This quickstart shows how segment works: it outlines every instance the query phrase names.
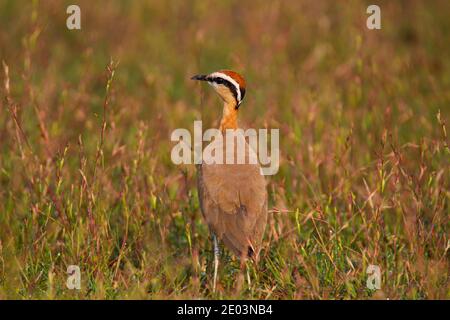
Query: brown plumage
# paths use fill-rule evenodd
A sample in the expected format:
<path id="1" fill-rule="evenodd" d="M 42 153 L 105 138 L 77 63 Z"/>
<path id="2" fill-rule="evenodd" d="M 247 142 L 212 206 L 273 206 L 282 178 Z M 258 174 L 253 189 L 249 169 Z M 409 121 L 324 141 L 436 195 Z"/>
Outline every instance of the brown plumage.
<path id="1" fill-rule="evenodd" d="M 203 164 L 198 166 L 198 184 L 199 196 L 202 213 L 212 232 L 234 253 L 239 257 L 244 257 L 258 258 L 259 252 L 267 218 L 267 201 L 265 179 L 260 173 L 259 165 L 251 164 Z"/>
<path id="2" fill-rule="evenodd" d="M 213 235 L 216 259 L 214 280 L 216 278 L 218 259 L 218 249 L 215 236 L 220 240 L 235 254 L 240 258 L 252 257 L 255 261 L 258 257 L 267 220 L 267 200 L 266 185 L 264 177 L 260 172 L 260 164 L 248 164 L 248 158 L 256 156 L 246 142 L 245 164 L 206 164 L 204 159 L 202 164 L 197 166 L 198 170 L 198 183 L 199 197 L 202 213 Z M 225 130 L 230 129 L 237 129 L 237 115 L 240 104 L 245 94 L 245 80 L 237 73 L 227 70 L 222 70 L 211 74 L 195 76 L 191 79 L 206 81 L 215 89 L 224 102 L 223 115 L 220 125 L 223 137 L 223 144 L 219 146 L 223 151 L 224 156 L 227 152 L 236 152 L 236 150 L 225 150 Z"/>

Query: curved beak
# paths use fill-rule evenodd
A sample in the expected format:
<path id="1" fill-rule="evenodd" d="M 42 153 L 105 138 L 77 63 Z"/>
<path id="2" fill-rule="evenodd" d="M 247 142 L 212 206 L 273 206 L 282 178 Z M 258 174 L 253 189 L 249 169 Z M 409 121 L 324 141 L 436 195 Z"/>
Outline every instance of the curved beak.
<path id="1" fill-rule="evenodd" d="M 207 76 L 205 75 L 196 75 L 192 77 L 191 76 L 191 80 L 207 81 Z"/>

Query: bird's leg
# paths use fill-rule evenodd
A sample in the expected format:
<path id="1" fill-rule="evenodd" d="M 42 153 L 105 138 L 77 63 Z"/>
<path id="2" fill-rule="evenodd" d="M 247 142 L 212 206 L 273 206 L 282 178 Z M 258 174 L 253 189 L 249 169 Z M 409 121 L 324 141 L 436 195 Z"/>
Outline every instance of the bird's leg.
<path id="1" fill-rule="evenodd" d="M 219 252 L 219 247 L 216 235 L 214 234 L 211 236 L 213 237 L 214 249 L 214 270 L 213 289 L 213 293 L 215 293 L 217 277 L 219 260 L 220 250 Z"/>
<path id="2" fill-rule="evenodd" d="M 251 288 L 251 281 L 249 267 L 248 262 L 246 263 L 246 267 L 247 279 L 249 288 Z"/>
<path id="3" fill-rule="evenodd" d="M 243 279 L 244 279 L 246 275 L 249 289 L 251 286 L 251 282 L 249 265 L 249 261 L 245 256 L 243 253 L 241 257 L 241 262 L 240 267 Z M 245 276 L 244 273 L 244 268 L 245 270 Z"/>

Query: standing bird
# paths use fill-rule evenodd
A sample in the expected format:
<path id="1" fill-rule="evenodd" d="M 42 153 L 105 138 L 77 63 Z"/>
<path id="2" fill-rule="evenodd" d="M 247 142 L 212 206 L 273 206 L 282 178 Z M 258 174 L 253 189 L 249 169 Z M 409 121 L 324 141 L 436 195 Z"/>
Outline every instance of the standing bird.
<path id="1" fill-rule="evenodd" d="M 267 196 L 265 178 L 260 172 L 260 167 L 256 159 L 251 165 L 248 160 L 243 164 L 216 164 L 207 164 L 204 158 L 202 164 L 197 166 L 198 172 L 198 191 L 201 210 L 211 232 L 214 245 L 214 273 L 213 292 L 215 292 L 219 259 L 219 251 L 218 240 L 222 241 L 227 247 L 243 261 L 247 258 L 258 259 L 259 253 L 264 232 L 267 222 Z M 206 75 L 196 75 L 190 79 L 208 82 L 223 100 L 223 114 L 219 128 L 223 137 L 222 141 L 226 141 L 226 130 L 238 130 L 237 117 L 238 111 L 245 94 L 245 81 L 242 76 L 235 72 L 228 70 L 222 70 Z M 251 157 L 257 156 L 245 141 L 245 156 L 247 160 Z M 226 150 L 223 142 L 224 154 L 235 153 L 235 150 Z"/>

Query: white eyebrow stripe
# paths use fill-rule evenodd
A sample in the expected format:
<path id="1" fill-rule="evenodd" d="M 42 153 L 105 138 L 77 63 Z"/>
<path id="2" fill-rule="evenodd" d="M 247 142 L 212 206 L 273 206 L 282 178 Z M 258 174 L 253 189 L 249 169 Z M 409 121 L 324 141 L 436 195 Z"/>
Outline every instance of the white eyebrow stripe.
<path id="1" fill-rule="evenodd" d="M 219 72 L 215 72 L 209 75 L 212 77 L 219 77 L 228 81 L 234 85 L 236 89 L 237 95 L 237 102 L 240 103 L 241 101 L 241 93 L 239 84 L 231 77 L 223 73 Z"/>

